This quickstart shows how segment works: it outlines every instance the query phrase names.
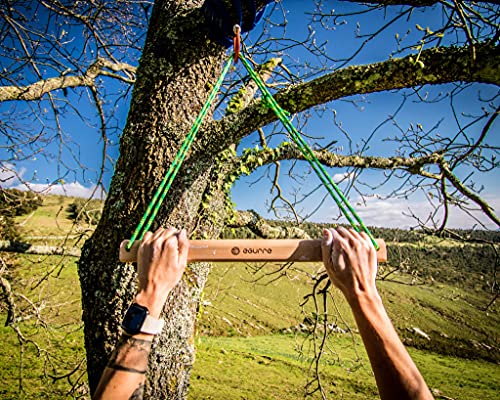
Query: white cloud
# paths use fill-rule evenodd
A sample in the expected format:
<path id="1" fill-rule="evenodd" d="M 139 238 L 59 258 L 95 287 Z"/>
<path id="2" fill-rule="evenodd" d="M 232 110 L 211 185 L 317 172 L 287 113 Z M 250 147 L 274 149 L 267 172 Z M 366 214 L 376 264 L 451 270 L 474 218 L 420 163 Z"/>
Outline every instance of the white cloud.
<path id="1" fill-rule="evenodd" d="M 62 195 L 74 197 L 92 198 L 105 198 L 105 194 L 101 187 L 96 188 L 96 185 L 92 185 L 87 187 L 78 182 L 72 182 L 63 184 L 59 183 L 55 184 L 27 183 L 20 184 L 12 187 L 11 188 L 22 190 L 30 190 L 39 193 L 45 194 Z"/>
<path id="2" fill-rule="evenodd" d="M 102 188 L 95 185 L 91 185 L 87 187 L 78 182 L 62 183 L 58 182 L 54 183 L 34 183 L 26 181 L 23 178 L 27 171 L 26 167 L 22 167 L 17 171 L 16 166 L 10 163 L 0 164 L 0 183 L 1 187 L 21 190 L 26 191 L 31 191 L 42 194 L 64 195 L 64 196 L 88 198 L 97 198 L 104 199 L 106 195 Z"/>
<path id="3" fill-rule="evenodd" d="M 355 207 L 356 211 L 366 225 L 399 228 L 408 228 L 417 225 L 417 221 L 410 216 L 413 214 L 423 221 L 426 222 L 433 209 L 427 201 L 422 201 L 407 199 L 392 199 L 382 200 L 374 197 L 365 199 L 365 204 L 358 202 Z M 450 228 L 471 228 L 478 225 L 477 221 L 458 208 L 451 206 L 447 226 Z M 480 211 L 476 211 L 472 214 L 490 229 L 498 229 L 495 223 L 490 220 L 485 214 Z M 484 196 L 485 200 L 496 210 L 497 214 L 500 209 L 500 196 Z M 441 224 L 442 213 L 438 213 L 435 219 L 436 224 Z"/>
<path id="4" fill-rule="evenodd" d="M 336 183 L 342 182 L 345 178 L 346 179 L 350 178 L 354 176 L 354 173 L 352 172 L 347 172 L 343 173 L 337 173 L 332 176 L 332 180 Z"/>
<path id="5" fill-rule="evenodd" d="M 0 163 L 0 185 L 4 187 L 10 187 L 19 183 L 23 176 L 27 171 L 25 167 L 22 167 L 18 172 L 14 165 L 10 163 Z"/>

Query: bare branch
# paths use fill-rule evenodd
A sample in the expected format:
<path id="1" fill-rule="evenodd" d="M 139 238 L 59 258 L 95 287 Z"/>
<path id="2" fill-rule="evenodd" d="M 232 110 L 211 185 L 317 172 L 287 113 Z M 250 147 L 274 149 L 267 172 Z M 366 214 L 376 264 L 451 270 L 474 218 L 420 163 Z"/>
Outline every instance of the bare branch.
<path id="1" fill-rule="evenodd" d="M 500 227 L 500 220 L 493 210 L 480 196 L 473 192 L 464 185 L 451 170 L 448 163 L 444 160 L 440 160 L 439 165 L 443 174 L 458 191 L 468 198 L 475 202 L 488 217 Z"/>
<path id="2" fill-rule="evenodd" d="M 22 242 L 6 241 L 0 241 L 0 251 L 20 253 L 24 254 L 45 255 L 56 255 L 76 257 L 80 257 L 80 249 L 73 247 L 66 247 L 39 245 L 34 245 Z"/>
<path id="3" fill-rule="evenodd" d="M 117 63 L 99 57 L 87 70 L 83 75 L 62 75 L 58 77 L 41 80 L 26 86 L 0 86 L 0 102 L 4 101 L 21 100 L 29 101 L 41 99 L 45 95 L 55 90 L 85 86 L 92 87 L 97 77 L 102 75 L 111 77 L 132 84 L 135 80 L 116 73 L 119 72 L 125 72 L 135 74 L 136 67 L 121 62 Z"/>
<path id="4" fill-rule="evenodd" d="M 258 213 L 253 210 L 247 211 L 237 211 L 234 217 L 234 221 L 227 225 L 230 227 L 247 227 L 255 234 L 260 237 L 271 239 L 287 238 L 310 239 L 309 235 L 306 232 L 299 228 L 291 226 L 276 227 L 269 224 Z"/>
<path id="5" fill-rule="evenodd" d="M 382 6 L 386 6 L 399 5 L 406 6 L 404 5 L 415 7 L 420 7 L 431 6 L 442 2 L 438 0 L 364 0 L 363 3 L 372 4 L 378 4 Z M 500 4 L 500 0 L 483 0 L 482 3 Z M 351 2 L 358 3 L 358 0 L 346 0 Z"/>
<path id="6" fill-rule="evenodd" d="M 315 106 L 347 96 L 414 87 L 422 85 L 456 82 L 480 82 L 500 85 L 500 56 L 499 45 L 476 45 L 476 60 L 472 59 L 469 47 L 443 47 L 424 50 L 420 53 L 417 63 L 414 55 L 366 65 L 348 67 L 320 77 L 311 81 L 291 86 L 275 94 L 275 98 L 284 109 L 292 113 L 300 112 Z M 258 128 L 278 119 L 274 113 L 261 100 L 253 103 L 241 112 L 213 123 L 207 131 L 212 139 L 215 132 L 219 133 L 221 144 L 240 139 Z"/>

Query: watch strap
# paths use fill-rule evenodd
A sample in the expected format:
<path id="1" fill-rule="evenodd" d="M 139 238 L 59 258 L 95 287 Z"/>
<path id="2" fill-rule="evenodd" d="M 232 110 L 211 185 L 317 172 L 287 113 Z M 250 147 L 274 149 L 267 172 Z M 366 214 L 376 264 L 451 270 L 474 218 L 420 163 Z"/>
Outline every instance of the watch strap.
<path id="1" fill-rule="evenodd" d="M 149 315 L 147 315 L 140 329 L 141 333 L 149 334 L 154 335 L 161 333 L 165 323 L 165 321 L 161 319 L 156 319 Z"/>

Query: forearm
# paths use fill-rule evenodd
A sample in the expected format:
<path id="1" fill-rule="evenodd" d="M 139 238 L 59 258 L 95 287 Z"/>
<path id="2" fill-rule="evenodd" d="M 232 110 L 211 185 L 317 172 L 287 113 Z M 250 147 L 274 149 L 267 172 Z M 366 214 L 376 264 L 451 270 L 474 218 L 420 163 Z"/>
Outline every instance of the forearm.
<path id="1" fill-rule="evenodd" d="M 433 398 L 423 378 L 400 339 L 387 314 L 380 298 L 377 294 L 374 296 L 351 299 L 350 303 L 375 376 L 381 399 L 429 399 Z"/>
<path id="2" fill-rule="evenodd" d="M 152 343 L 152 335 L 139 335 L 131 336 L 123 334 L 113 353 L 103 374 L 97 389 L 93 397 L 94 400 L 138 399 L 142 398 L 142 391 L 144 386 L 148 362 L 149 355 Z"/>
<path id="3" fill-rule="evenodd" d="M 148 361 L 154 335 L 162 333 L 163 324 L 160 315 L 170 291 L 174 288 L 181 279 L 187 263 L 189 243 L 185 229 L 180 232 L 173 228 L 164 229 L 160 228 L 154 233 L 146 232 L 138 252 L 138 290 L 133 303 L 126 312 L 122 324 L 123 334 L 112 355 L 104 372 L 94 395 L 94 399 L 108 399 L 112 400 L 131 399 L 141 399 L 147 372 Z"/>

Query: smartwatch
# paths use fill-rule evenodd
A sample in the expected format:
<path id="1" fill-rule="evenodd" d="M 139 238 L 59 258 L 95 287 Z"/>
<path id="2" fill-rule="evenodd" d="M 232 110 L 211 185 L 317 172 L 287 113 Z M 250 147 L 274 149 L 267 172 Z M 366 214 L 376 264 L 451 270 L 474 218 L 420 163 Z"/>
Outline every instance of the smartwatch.
<path id="1" fill-rule="evenodd" d="M 128 334 L 133 335 L 141 333 L 153 335 L 159 334 L 162 330 L 164 325 L 164 320 L 156 319 L 149 315 L 149 311 L 147 308 L 136 303 L 134 303 L 128 308 L 121 325 L 122 329 Z"/>

